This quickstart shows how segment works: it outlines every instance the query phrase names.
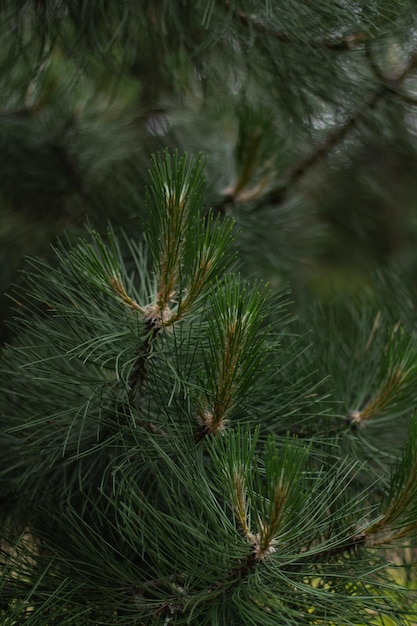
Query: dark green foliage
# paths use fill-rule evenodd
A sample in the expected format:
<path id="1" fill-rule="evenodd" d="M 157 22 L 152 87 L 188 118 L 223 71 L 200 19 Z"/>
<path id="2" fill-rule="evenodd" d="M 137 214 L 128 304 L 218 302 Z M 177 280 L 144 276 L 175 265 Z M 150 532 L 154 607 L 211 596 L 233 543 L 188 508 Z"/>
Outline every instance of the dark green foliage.
<path id="1" fill-rule="evenodd" d="M 267 0 L 98 2 L 90 0 L 9 0 L 0 6 L 0 202 L 1 284 L 10 294 L 13 311 L 3 302 L 3 317 L 13 317 L 0 356 L 0 618 L 3 624 L 29 626 L 121 624 L 294 625 L 412 624 L 416 617 L 413 595 L 417 527 L 416 454 L 417 366 L 415 264 L 415 5 L 411 0 L 276 2 Z M 325 283 L 347 271 L 361 280 L 329 294 Z"/>
<path id="2" fill-rule="evenodd" d="M 387 551 L 414 544 L 417 531 L 415 480 L 417 431 L 413 411 L 416 401 L 413 383 L 417 350 L 413 333 L 373 312 L 373 302 L 343 303 L 309 310 L 309 327 L 294 318 L 286 296 L 275 296 L 259 283 L 251 285 L 231 270 L 231 221 L 204 219 L 202 200 L 202 163 L 168 155 L 154 160 L 149 197 L 149 229 L 141 241 L 109 232 L 106 240 L 93 231 L 88 238 L 56 247 L 57 265 L 34 260 L 16 297 L 15 340 L 2 351 L 2 419 L 1 494 L 9 506 L 3 520 L 3 553 L 1 575 L 4 619 L 29 624 L 262 624 L 371 623 L 374 610 L 407 625 L 407 613 L 400 608 L 400 589 L 389 576 Z M 393 423 L 399 438 L 393 448 Z"/>

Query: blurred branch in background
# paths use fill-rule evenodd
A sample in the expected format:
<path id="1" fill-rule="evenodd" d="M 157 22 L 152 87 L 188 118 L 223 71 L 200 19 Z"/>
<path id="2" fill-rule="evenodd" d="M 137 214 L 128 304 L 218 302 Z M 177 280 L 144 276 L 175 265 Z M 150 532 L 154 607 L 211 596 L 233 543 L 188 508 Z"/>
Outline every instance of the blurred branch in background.
<path id="1" fill-rule="evenodd" d="M 415 11 L 409 2 L 365 4 L 358 10 L 324 0 L 308 5 L 281 7 L 279 11 L 266 2 L 185 2 L 175 6 L 167 1 L 102 5 L 86 0 L 68 5 L 59 1 L 5 2 L 1 8 L 2 48 L 0 52 L 2 72 L 0 135 L 3 149 L 0 170 L 3 237 L 24 231 L 27 220 L 36 228 L 33 216 L 45 213 L 54 233 L 81 226 L 86 217 L 98 226 L 110 217 L 139 227 L 144 182 L 150 154 L 165 146 L 209 154 L 209 202 L 215 212 L 232 212 L 240 226 L 253 228 L 257 219 L 251 214 L 261 211 L 272 235 L 262 255 L 251 253 L 259 249 L 259 236 L 245 239 L 248 258 L 268 272 L 300 275 L 300 264 L 323 269 L 323 261 L 339 247 L 339 265 L 351 266 L 353 245 L 356 266 L 392 254 L 411 253 L 403 232 L 414 230 L 414 212 L 411 205 L 415 187 L 411 179 L 403 180 L 402 206 L 381 215 L 373 182 L 377 177 L 389 186 L 387 168 L 375 163 L 372 173 L 359 164 L 373 142 L 382 145 L 375 150 L 403 170 L 416 156 L 413 135 L 415 64 Z M 342 220 L 335 192 L 355 197 L 354 204 Z M 353 223 L 361 234 L 354 243 L 342 221 Z M 367 221 L 378 222 L 385 233 L 368 231 Z M 288 212 L 296 215 L 297 227 L 287 220 Z M 5 289 L 13 275 L 2 279 Z M 348 244 L 334 246 L 344 236 Z M 348 181 L 342 175 L 353 168 Z"/>

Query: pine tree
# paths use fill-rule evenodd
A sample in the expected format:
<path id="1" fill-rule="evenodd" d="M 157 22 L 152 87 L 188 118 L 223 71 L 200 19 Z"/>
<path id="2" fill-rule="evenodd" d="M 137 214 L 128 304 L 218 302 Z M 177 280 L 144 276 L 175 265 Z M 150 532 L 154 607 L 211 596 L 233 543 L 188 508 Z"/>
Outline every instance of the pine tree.
<path id="1" fill-rule="evenodd" d="M 274 624 L 411 624 L 415 619 L 413 556 L 417 534 L 417 392 L 416 291 L 411 272 L 390 265 L 371 272 L 364 288 L 323 299 L 301 288 L 300 263 L 312 260 L 326 220 L 336 248 L 337 228 L 363 235 L 381 192 L 377 185 L 365 194 L 366 184 L 413 162 L 414 9 L 411 2 L 340 3 L 202 2 L 34 2 L 6 2 L 2 8 L 4 87 L 0 130 L 7 157 L 2 166 L 2 207 L 11 225 L 30 214 L 42 241 L 66 229 L 47 256 L 30 259 L 12 292 L 13 310 L 10 337 L 1 352 L 0 445 L 1 546 L 0 577 L 2 623 L 35 625 L 158 624 L 263 625 Z M 411 219 L 413 180 L 407 185 L 408 216 L 397 221 L 387 201 L 391 241 L 382 246 L 382 254 L 403 251 L 401 230 Z M 346 219 L 329 206 L 337 205 L 347 184 L 367 199 L 365 217 L 355 205 Z M 380 169 L 371 177 L 364 155 L 378 154 L 381 146 L 392 148 L 392 161 L 380 155 Z M 357 181 L 342 184 L 360 166 Z"/>

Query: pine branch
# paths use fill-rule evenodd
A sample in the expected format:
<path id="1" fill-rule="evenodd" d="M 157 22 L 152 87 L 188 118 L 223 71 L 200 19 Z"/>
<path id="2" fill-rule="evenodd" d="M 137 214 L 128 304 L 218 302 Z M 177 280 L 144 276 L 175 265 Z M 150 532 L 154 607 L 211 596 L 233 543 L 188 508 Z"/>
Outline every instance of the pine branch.
<path id="1" fill-rule="evenodd" d="M 324 140 L 308 155 L 300 161 L 285 175 L 283 183 L 257 198 L 255 203 L 254 210 L 259 212 L 272 205 L 279 205 L 283 203 L 292 189 L 298 182 L 302 178 L 351 133 L 368 115 L 370 110 L 374 109 L 380 101 L 393 91 L 390 87 L 383 85 L 371 92 L 365 100 L 364 105 L 348 118 L 344 124 L 330 132 Z M 230 205 L 236 205 L 246 200 L 245 193 L 236 194 L 234 189 L 228 189 L 212 209 L 213 213 L 224 215 Z"/>
<path id="2" fill-rule="evenodd" d="M 129 265 L 113 233 L 106 242 L 95 233 L 91 242 L 80 241 L 71 252 L 58 248 L 59 269 L 38 262 L 38 272 L 28 275 L 19 320 L 26 334 L 5 352 L 4 377 L 7 436 L 14 435 L 21 445 L 17 461 L 7 452 L 12 472 L 17 468 L 22 497 L 38 482 L 36 494 L 48 513 L 36 508 L 33 527 L 46 535 L 45 520 L 53 504 L 55 531 L 47 541 L 46 558 L 29 564 L 27 573 L 34 582 L 34 624 L 46 616 L 52 588 L 51 620 L 62 618 L 62 599 L 68 614 L 89 603 L 93 591 L 102 602 L 96 621 L 136 619 L 197 621 L 227 615 L 244 624 L 245 610 L 261 624 L 266 615 L 272 624 L 291 615 L 312 623 L 322 619 L 351 623 L 373 602 L 371 548 L 414 538 L 417 529 L 415 473 L 417 469 L 415 444 L 409 446 L 392 480 L 392 489 L 379 517 L 366 521 L 375 508 L 366 501 L 372 491 L 358 492 L 351 461 L 340 462 L 342 446 L 327 433 L 327 449 L 312 438 L 310 451 L 303 441 L 275 436 L 285 422 L 287 406 L 295 422 L 311 397 L 299 382 L 304 376 L 293 352 L 303 351 L 293 342 L 280 361 L 271 354 L 277 347 L 263 324 L 269 315 L 281 330 L 282 322 L 275 308 L 270 312 L 264 287 L 250 287 L 237 275 L 225 276 L 233 223 L 201 220 L 201 170 L 167 154 L 154 165 L 151 226 L 144 246 L 130 244 L 133 260 Z M 378 381 L 362 420 L 409 411 L 415 400 L 414 386 L 417 363 L 413 336 L 397 325 L 385 341 Z M 380 348 L 381 313 L 367 317 L 359 341 L 362 356 Z M 294 358 L 296 372 L 289 380 L 277 379 L 287 357 Z M 270 398 L 263 406 L 254 390 L 260 380 Z M 309 406 L 303 421 L 317 422 L 316 405 Z M 16 597 L 27 598 L 27 580 L 16 586 Z M 50 475 L 54 483 L 47 495 L 40 492 Z M 313 354 L 307 371 L 318 368 Z M 336 341 L 329 346 L 338 356 L 340 345 Z M 48 557 L 55 570 L 49 578 Z M 172 390 L 172 377 L 181 382 Z M 266 378 L 264 364 L 273 369 Z M 328 327 L 320 337 L 329 340 Z M 357 333 L 358 322 L 347 330 Z M 338 457 L 337 467 L 327 460 Z"/>
<path id="3" fill-rule="evenodd" d="M 363 548 L 369 545 L 367 531 L 361 531 L 335 545 L 313 553 L 313 560 L 324 564 L 337 557 L 343 557 L 347 554 L 356 552 L 359 548 Z"/>
<path id="4" fill-rule="evenodd" d="M 381 83 L 386 83 L 387 79 L 386 77 L 377 63 L 372 53 L 371 46 L 367 42 L 364 47 L 365 53 L 365 57 L 376 79 Z"/>
<path id="5" fill-rule="evenodd" d="M 138 349 L 138 353 L 139 355 L 133 365 L 128 380 L 128 394 L 129 402 L 133 405 L 140 397 L 141 390 L 145 382 L 147 370 L 147 363 L 152 350 L 153 344 L 161 330 L 160 327 L 154 327 L 148 320 L 145 324 L 146 331 L 142 344 Z M 137 401 L 138 407 L 140 410 L 140 401 Z"/>
<path id="6" fill-rule="evenodd" d="M 376 389 L 370 392 L 364 405 L 349 414 L 346 421 L 355 428 L 363 425 L 368 421 L 390 413 L 390 415 L 407 413 L 407 409 L 415 403 L 414 383 L 417 365 L 413 342 L 398 323 L 391 332 L 381 357 L 380 370 L 376 385 Z M 378 314 L 365 349 L 369 350 L 371 342 L 376 332 L 376 323 L 380 323 Z"/>
<path id="7" fill-rule="evenodd" d="M 374 109 L 380 101 L 393 93 L 401 97 L 404 97 L 399 91 L 399 87 L 415 67 L 417 62 L 417 56 L 412 55 L 409 59 L 403 70 L 396 76 L 391 78 L 385 77 L 373 61 L 372 66 L 377 78 L 383 83 L 368 95 L 364 102 L 362 107 L 352 114 L 343 125 L 331 132 L 327 137 L 313 152 L 298 163 L 286 176 L 286 182 L 279 188 L 270 192 L 262 200 L 256 209 L 261 211 L 263 207 L 269 204 L 280 204 L 285 198 L 290 189 L 313 167 L 323 158 L 326 156 L 352 132 L 366 118 L 370 111 Z M 368 60 L 370 58 L 368 46 L 365 48 Z"/>
<path id="8" fill-rule="evenodd" d="M 204 392 L 198 403 L 198 418 L 200 425 L 197 434 L 197 441 L 208 435 L 214 435 L 224 432 L 231 417 L 241 405 L 244 397 L 251 392 L 254 381 L 258 377 L 268 349 L 260 332 L 262 321 L 266 314 L 267 305 L 264 290 L 259 290 L 256 286 L 250 293 L 235 280 L 231 280 L 212 294 L 212 304 L 213 316 L 209 321 L 209 352 L 205 359 L 206 379 L 203 386 Z"/>
<path id="9" fill-rule="evenodd" d="M 268 182 L 260 183 L 255 189 L 248 191 L 243 191 L 250 178 L 247 174 L 236 187 L 226 189 L 224 193 L 212 210 L 214 214 L 224 215 L 230 205 L 237 205 L 242 202 L 252 201 L 256 212 L 261 211 L 271 205 L 280 205 L 285 201 L 289 193 L 300 180 L 338 145 L 344 141 L 367 117 L 372 110 L 376 108 L 380 101 L 392 95 L 398 97 L 407 104 L 416 105 L 416 100 L 402 89 L 403 82 L 415 68 L 417 63 L 417 56 L 412 54 L 401 72 L 391 77 L 384 75 L 372 57 L 368 44 L 365 48 L 365 54 L 369 64 L 376 78 L 381 83 L 365 99 L 362 106 L 355 111 L 342 125 L 330 132 L 324 140 L 308 155 L 291 168 L 284 177 L 284 182 L 266 193 L 262 193 Z"/>
<path id="10" fill-rule="evenodd" d="M 11 118 L 27 118 L 32 116 L 32 115 L 37 113 L 38 109 L 38 105 L 31 106 L 24 106 L 20 108 L 11 110 L 12 109 L 6 109 L 0 110 L 0 118 L 6 119 Z"/>
<path id="11" fill-rule="evenodd" d="M 348 35 L 338 36 L 333 39 L 313 41 L 308 42 L 297 40 L 284 32 L 275 29 L 240 10 L 232 8 L 229 0 L 225 0 L 226 7 L 235 19 L 241 24 L 252 29 L 260 34 L 273 38 L 284 44 L 297 44 L 307 46 L 313 48 L 322 48 L 337 52 L 342 52 L 354 50 L 359 46 L 361 46 L 372 38 L 371 33 L 364 31 L 360 31 Z"/>
<path id="12" fill-rule="evenodd" d="M 315 166 L 324 158 L 356 128 L 360 122 L 364 120 L 371 110 L 375 108 L 379 102 L 391 92 L 386 86 L 380 86 L 368 95 L 364 102 L 362 107 L 352 114 L 343 125 L 331 131 L 323 141 L 308 155 L 297 164 L 286 174 L 284 184 L 266 194 L 258 204 L 255 210 L 260 211 L 270 204 L 275 205 L 280 204 L 286 199 L 287 195 L 298 182 L 302 178 Z"/>
<path id="13" fill-rule="evenodd" d="M 417 485 L 416 481 L 417 467 L 417 421 L 414 414 L 409 433 L 408 440 L 391 478 L 389 489 L 386 498 L 385 509 L 380 517 L 366 529 L 366 539 L 370 545 L 388 546 L 417 536 Z"/>

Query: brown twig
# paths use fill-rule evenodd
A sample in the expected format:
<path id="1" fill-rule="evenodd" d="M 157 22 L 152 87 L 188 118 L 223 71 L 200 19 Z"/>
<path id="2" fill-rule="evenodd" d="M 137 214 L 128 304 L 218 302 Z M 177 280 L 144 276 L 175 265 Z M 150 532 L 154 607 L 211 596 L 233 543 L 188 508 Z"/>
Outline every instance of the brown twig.
<path id="1" fill-rule="evenodd" d="M 318 552 L 313 554 L 314 560 L 322 561 L 331 558 L 353 551 L 360 547 L 365 547 L 367 544 L 367 534 L 364 532 L 360 532 L 355 535 L 346 539 L 345 541 L 336 546 L 330 548 L 324 549 Z"/>
<path id="2" fill-rule="evenodd" d="M 376 62 L 371 50 L 371 47 L 367 41 L 364 48 L 365 52 L 365 57 L 371 70 L 376 78 L 382 83 L 387 82 L 387 78 L 384 74 L 379 66 Z"/>
<path id="3" fill-rule="evenodd" d="M 324 157 L 350 133 L 368 113 L 368 111 L 374 108 L 383 97 L 392 92 L 391 88 L 384 84 L 375 89 L 366 99 L 363 107 L 359 109 L 349 117 L 343 125 L 333 130 L 313 151 L 298 162 L 287 174 L 283 183 L 277 187 L 272 189 L 262 197 L 255 207 L 256 212 L 262 210 L 267 206 L 280 204 L 285 200 L 290 189 L 315 165 Z M 225 214 L 228 206 L 236 203 L 236 199 L 229 194 L 220 199 L 218 203 L 212 209 L 213 213 L 218 214 Z"/>
<path id="4" fill-rule="evenodd" d="M 275 204 L 280 204 L 286 197 L 289 190 L 315 165 L 341 142 L 359 123 L 367 114 L 369 110 L 375 108 L 378 103 L 387 93 L 387 87 L 383 85 L 374 90 L 366 99 L 362 108 L 358 110 L 349 117 L 343 125 L 330 132 L 323 142 L 318 145 L 310 154 L 305 157 L 290 170 L 286 177 L 285 181 L 280 187 L 273 189 L 262 198 L 262 203 L 257 205 L 256 210 L 262 210 L 266 205 Z"/>
<path id="5" fill-rule="evenodd" d="M 35 105 L 31 106 L 24 106 L 18 109 L 4 109 L 0 110 L 0 118 L 27 118 L 31 116 L 36 113 L 39 107 Z"/>
<path id="6" fill-rule="evenodd" d="M 138 356 L 131 370 L 130 375 L 128 380 L 129 398 L 130 403 L 133 403 L 137 395 L 138 391 L 143 384 L 146 376 L 147 358 L 148 357 L 152 342 L 158 333 L 157 329 L 147 328 L 148 331 L 143 342 L 138 351 Z"/>
<path id="7" fill-rule="evenodd" d="M 381 83 L 365 99 L 362 107 L 357 110 L 346 120 L 344 124 L 330 132 L 328 136 L 310 153 L 289 170 L 282 183 L 265 194 L 254 207 L 257 212 L 269 205 L 279 205 L 285 200 L 290 189 L 315 165 L 349 135 L 366 116 L 368 112 L 376 107 L 380 100 L 389 95 L 394 95 L 402 99 L 406 103 L 413 106 L 417 105 L 417 99 L 401 90 L 402 84 L 412 70 L 417 67 L 417 53 L 412 54 L 403 69 L 396 76 L 386 76 L 376 62 L 371 53 L 367 33 L 360 32 L 335 41 L 314 42 L 310 44 L 314 47 L 319 46 L 334 49 L 350 49 L 354 43 L 364 43 L 365 55 L 375 77 Z M 290 39 L 286 34 L 276 31 L 268 26 L 249 17 L 242 12 L 233 10 L 233 14 L 242 23 L 264 34 L 272 35 L 281 41 L 290 43 Z M 224 215 L 228 207 L 243 201 L 244 196 L 240 198 L 227 191 L 212 209 L 212 213 Z M 231 4 L 226 0 L 226 5 Z"/>
<path id="8" fill-rule="evenodd" d="M 252 29 L 263 35 L 269 36 L 285 44 L 299 44 L 306 45 L 313 48 L 323 48 L 335 51 L 348 51 L 368 41 L 370 37 L 369 33 L 365 31 L 361 31 L 340 37 L 335 37 L 334 39 L 311 41 L 307 42 L 294 39 L 284 32 L 275 29 L 264 23 L 249 16 L 241 10 L 229 9 L 234 18 L 243 25 Z M 226 0 L 226 6 L 230 9 L 230 2 Z"/>
<path id="9" fill-rule="evenodd" d="M 417 54 L 411 56 L 404 69 L 396 77 L 386 77 L 372 60 L 372 67 L 374 72 L 382 83 L 364 100 L 364 105 L 350 116 L 344 124 L 331 132 L 326 138 L 313 152 L 308 155 L 292 168 L 286 177 L 286 182 L 278 188 L 273 190 L 262 199 L 262 205 L 258 205 L 257 209 L 261 209 L 268 204 L 278 204 L 282 202 L 290 188 L 302 177 L 306 174 L 308 170 L 318 162 L 346 137 L 366 116 L 370 110 L 374 109 L 382 98 L 392 94 L 399 96 L 406 101 L 410 101 L 406 94 L 399 91 L 400 86 L 411 70 L 415 68 L 417 64 Z M 367 56 L 368 60 L 371 58 L 368 51 Z"/>
<path id="10" fill-rule="evenodd" d="M 147 332 L 143 341 L 138 351 L 138 356 L 131 370 L 128 382 L 128 401 L 132 407 L 136 402 L 136 407 L 139 411 L 141 407 L 139 395 L 142 388 L 145 382 L 147 371 L 147 363 L 148 357 L 152 349 L 152 345 L 161 330 L 161 327 L 153 325 L 150 321 L 146 321 L 146 326 Z M 159 434 L 167 437 L 167 432 L 152 423 L 137 417 L 135 421 L 137 425 L 154 434 Z"/>

